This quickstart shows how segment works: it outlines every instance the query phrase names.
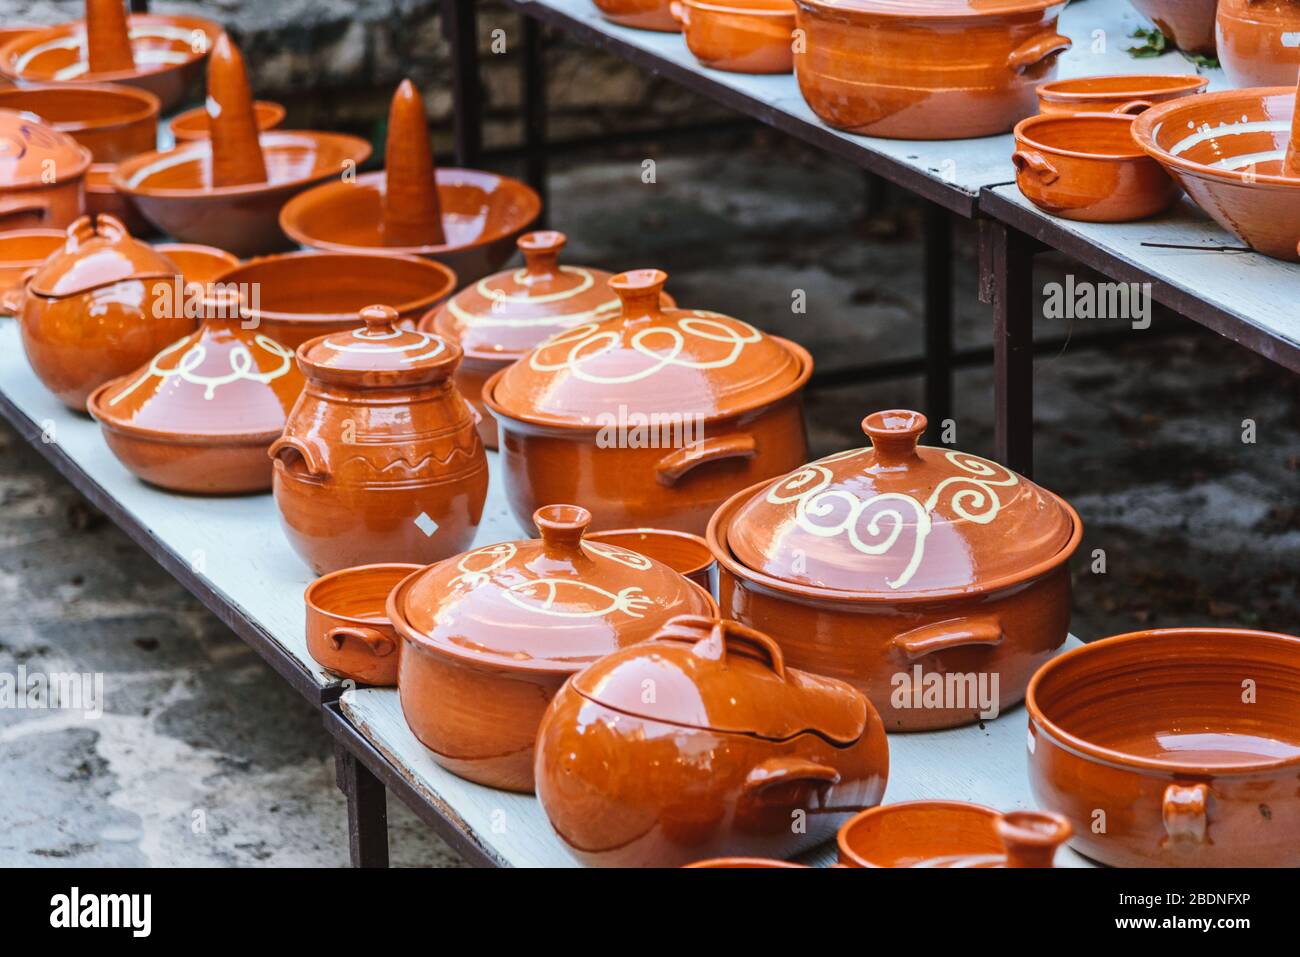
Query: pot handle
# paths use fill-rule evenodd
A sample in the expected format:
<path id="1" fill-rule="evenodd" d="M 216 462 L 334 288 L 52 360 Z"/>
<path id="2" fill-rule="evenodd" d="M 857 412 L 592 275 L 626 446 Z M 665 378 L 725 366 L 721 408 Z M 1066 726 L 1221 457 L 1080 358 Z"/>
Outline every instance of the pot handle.
<path id="1" fill-rule="evenodd" d="M 1180 843 L 1202 844 L 1206 842 L 1207 824 L 1208 786 L 1204 783 L 1185 785 L 1174 783 L 1165 788 L 1162 805 L 1163 821 L 1169 842 Z"/>
<path id="2" fill-rule="evenodd" d="M 1059 180 L 1059 172 L 1039 151 L 1017 149 L 1012 155 L 1012 161 L 1018 172 L 1025 172 L 1035 177 L 1045 185 L 1049 185 Z"/>
<path id="3" fill-rule="evenodd" d="M 1057 34 L 1050 34 L 1032 39 L 1009 53 L 1006 63 L 1009 68 L 1018 73 L 1023 72 L 1032 66 L 1069 49 L 1073 43 L 1070 38 Z"/>
<path id="4" fill-rule="evenodd" d="M 1010 812 L 1000 816 L 996 828 L 1006 850 L 1006 866 L 1012 868 L 1052 868 L 1056 851 L 1072 834 L 1072 826 L 1063 816 L 1052 812 L 1024 810 Z"/>
<path id="5" fill-rule="evenodd" d="M 1141 99 L 1135 99 L 1116 107 L 1112 112 L 1119 114 L 1130 115 L 1137 115 L 1145 111 L 1154 105 L 1152 101 Z"/>
<path id="6" fill-rule="evenodd" d="M 687 473 L 696 467 L 707 462 L 731 458 L 752 458 L 756 453 L 756 443 L 754 437 L 747 433 L 737 433 L 732 435 L 708 437 L 696 443 L 670 451 L 655 464 L 656 479 L 661 485 L 672 486 Z"/>
<path id="7" fill-rule="evenodd" d="M 689 25 L 689 12 L 681 0 L 673 0 L 669 5 L 669 11 L 672 17 L 685 28 Z"/>
<path id="8" fill-rule="evenodd" d="M 765 633 L 733 620 L 695 615 L 679 615 L 673 617 L 653 636 L 653 640 L 675 640 L 691 642 L 697 655 L 715 660 L 723 660 L 732 646 L 744 646 L 763 660 L 774 673 L 784 680 L 785 670 L 783 654 L 778 643 Z"/>
<path id="9" fill-rule="evenodd" d="M 325 635 L 326 640 L 330 642 L 336 651 L 341 650 L 346 640 L 353 640 L 362 643 L 374 657 L 381 658 L 389 656 L 396 650 L 396 645 L 390 637 L 375 629 L 363 626 L 338 626 L 328 630 Z"/>
<path id="10" fill-rule="evenodd" d="M 37 272 L 36 268 L 25 270 L 17 282 L 0 294 L 0 314 L 4 314 L 16 316 L 21 313 L 26 287 Z"/>
<path id="11" fill-rule="evenodd" d="M 896 635 L 892 640 L 893 647 L 901 651 L 908 660 L 914 660 L 939 651 L 970 646 L 998 646 L 1005 637 L 1000 622 L 994 617 L 953 619 L 924 625 Z"/>
<path id="12" fill-rule="evenodd" d="M 49 210 L 46 204 L 29 202 L 0 209 L 0 229 L 36 228 L 41 226 L 48 216 Z M 29 225 L 21 221 L 23 217 L 32 217 L 33 221 Z M 9 223 L 8 220 L 21 220 L 15 223 Z"/>
<path id="13" fill-rule="evenodd" d="M 751 769 L 741 787 L 743 795 L 760 799 L 767 790 L 775 786 L 797 783 L 806 783 L 815 787 L 819 793 L 840 782 L 841 776 L 837 769 L 801 758 L 788 756 L 767 759 Z"/>
<path id="14" fill-rule="evenodd" d="M 329 475 L 327 466 L 322 456 L 314 447 L 293 436 L 283 435 L 272 443 L 268 450 L 269 457 L 280 460 L 285 468 L 319 481 L 325 480 Z M 295 462 L 302 462 L 301 468 L 294 469 Z"/>

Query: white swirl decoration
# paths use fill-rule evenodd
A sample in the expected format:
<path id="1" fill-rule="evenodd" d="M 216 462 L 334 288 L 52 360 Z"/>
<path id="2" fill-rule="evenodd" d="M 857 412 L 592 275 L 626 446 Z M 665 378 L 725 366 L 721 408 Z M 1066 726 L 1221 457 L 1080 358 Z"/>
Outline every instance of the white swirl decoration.
<path id="1" fill-rule="evenodd" d="M 932 515 L 944 496 L 949 495 L 948 507 L 957 518 L 984 525 L 995 520 L 1003 505 L 996 489 L 1014 486 L 1020 481 L 1016 475 L 984 459 L 956 451 L 945 452 L 946 461 L 967 474 L 954 475 L 939 482 L 925 502 L 905 493 L 887 492 L 863 499 L 843 488 L 829 488 L 835 476 L 823 463 L 869 453 L 870 449 L 860 449 L 806 466 L 770 488 L 766 500 L 774 504 L 794 504 L 796 525 L 806 533 L 827 539 L 843 535 L 854 549 L 865 555 L 886 555 L 895 549 L 911 521 L 915 529 L 909 557 L 898 576 L 885 582 L 892 589 L 898 589 L 910 582 L 924 559 L 926 541 L 933 527 Z"/>
<path id="2" fill-rule="evenodd" d="M 280 362 L 266 371 L 260 371 L 248 348 L 242 344 L 232 347 L 228 355 L 230 371 L 216 375 L 204 375 L 196 371 L 206 362 L 207 350 L 202 341 L 196 342 L 181 354 L 174 367 L 164 368 L 167 359 L 185 346 L 189 340 L 183 339 L 161 350 L 151 361 L 149 366 L 139 378 L 108 400 L 110 407 L 126 398 L 151 378 L 176 378 L 204 388 L 204 399 L 211 401 L 220 387 L 241 380 L 269 383 L 285 375 L 292 367 L 294 353 L 271 338 L 258 333 L 254 338 L 255 345 Z"/>
<path id="3" fill-rule="evenodd" d="M 413 363 L 436 357 L 446 349 L 445 343 L 437 337 L 423 332 L 395 328 L 388 330 L 363 327 L 352 331 L 345 337 L 330 338 L 324 341 L 324 346 L 336 352 L 364 355 L 398 355 L 401 363 Z M 400 344 L 394 344 L 392 340 L 406 340 Z"/>
<path id="4" fill-rule="evenodd" d="M 645 609 L 652 607 L 654 603 L 639 586 L 629 586 L 615 593 L 586 582 L 555 578 L 543 578 L 514 584 L 503 593 L 505 598 L 522 609 L 554 617 L 583 619 L 600 617 L 613 612 L 621 612 L 635 618 L 641 618 Z"/>
<path id="5" fill-rule="evenodd" d="M 553 326 L 570 327 L 600 319 L 619 309 L 619 299 L 613 297 L 592 308 L 575 312 L 534 316 L 518 316 L 502 315 L 508 307 L 535 307 L 564 302 L 585 293 L 595 285 L 595 278 L 589 270 L 579 267 L 561 266 L 559 271 L 578 277 L 578 281 L 570 288 L 546 294 L 509 293 L 491 284 L 494 277 L 484 278 L 476 284 L 475 291 L 484 299 L 491 303 L 487 312 L 469 312 L 454 298 L 447 303 L 447 311 L 465 326 L 523 328 Z M 521 283 L 526 274 L 526 269 L 519 269 L 512 277 L 516 284 Z"/>
<path id="6" fill-rule="evenodd" d="M 458 560 L 457 567 L 461 573 L 450 580 L 449 584 L 453 587 L 463 585 L 471 588 L 476 587 L 490 580 L 491 573 L 509 562 L 517 552 L 517 546 L 511 542 L 504 542 L 466 553 Z"/>
<path id="7" fill-rule="evenodd" d="M 585 550 L 633 569 L 641 571 L 649 570 L 652 566 L 650 559 L 636 552 L 614 545 L 597 541 L 583 540 L 582 545 Z"/>

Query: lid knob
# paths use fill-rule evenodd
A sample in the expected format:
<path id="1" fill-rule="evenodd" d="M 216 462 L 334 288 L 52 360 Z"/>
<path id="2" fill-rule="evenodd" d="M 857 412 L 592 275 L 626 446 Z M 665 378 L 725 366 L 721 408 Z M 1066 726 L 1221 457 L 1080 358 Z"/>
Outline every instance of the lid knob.
<path id="1" fill-rule="evenodd" d="M 669 620 L 660 631 L 653 636 L 653 640 L 672 640 L 687 641 L 693 644 L 692 654 L 709 660 L 724 661 L 729 651 L 737 651 L 765 662 L 774 673 L 784 679 L 785 671 L 783 654 L 778 644 L 768 635 L 734 620 L 693 615 L 678 615 Z"/>
<path id="2" fill-rule="evenodd" d="M 907 410 L 888 410 L 872 413 L 863 419 L 861 426 L 865 434 L 870 438 L 877 462 L 887 465 L 898 465 L 916 459 L 916 447 L 928 424 L 925 416 L 918 412 Z"/>
<path id="3" fill-rule="evenodd" d="M 517 246 L 524 256 L 526 276 L 533 280 L 544 280 L 553 277 L 557 270 L 558 255 L 565 245 L 567 238 L 564 233 L 556 231 L 535 231 L 522 235 L 517 241 Z"/>
<path id="4" fill-rule="evenodd" d="M 578 547 L 585 531 L 594 518 L 588 510 L 577 505 L 545 505 L 534 512 L 533 520 L 548 551 L 555 549 L 563 551 L 570 551 Z"/>
<path id="5" fill-rule="evenodd" d="M 367 333 L 376 334 L 384 334 L 394 332 L 401 315 L 391 306 L 380 304 L 363 307 L 359 312 L 359 316 L 365 325 Z"/>
<path id="6" fill-rule="evenodd" d="M 626 319 L 660 316 L 660 298 L 668 277 L 666 273 L 657 269 L 641 269 L 621 273 L 614 276 L 608 281 L 610 287 L 620 298 L 622 309 L 622 316 Z"/>
<path id="7" fill-rule="evenodd" d="M 1058 847 L 1068 839 L 1072 831 L 1070 823 L 1058 814 L 1038 811 L 1013 811 L 1001 816 L 997 822 L 997 831 L 1007 851 L 1006 866 L 1021 868 L 1044 868 L 1053 866 L 1053 858 Z"/>

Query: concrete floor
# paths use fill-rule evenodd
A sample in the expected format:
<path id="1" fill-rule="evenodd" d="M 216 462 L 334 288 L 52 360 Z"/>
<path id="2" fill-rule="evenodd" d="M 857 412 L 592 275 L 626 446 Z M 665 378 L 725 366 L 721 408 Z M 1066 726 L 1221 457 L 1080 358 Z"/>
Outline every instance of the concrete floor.
<path id="1" fill-rule="evenodd" d="M 93 513 L 41 458 L 6 428 L 0 428 L 0 670 L 103 672 L 107 707 L 97 721 L 58 711 L 0 709 L 0 865 L 341 865 L 346 863 L 345 808 L 334 785 L 330 744 L 313 710 L 118 530 Z M 1076 571 L 1075 631 L 1086 639 L 1134 628 L 1182 623 L 1242 624 L 1296 631 L 1300 623 L 1296 580 L 1300 562 L 1300 403 L 1296 378 L 1216 337 L 1162 338 L 1134 331 L 1131 344 L 1104 352 L 1075 348 L 1038 360 L 1038 480 L 1068 498 L 1083 515 L 1088 530 Z M 911 354 L 919 347 L 920 281 L 915 209 L 901 204 L 885 215 L 864 216 L 862 175 L 791 146 L 767 146 L 754 152 L 693 151 L 658 157 L 656 184 L 641 183 L 641 157 L 586 163 L 554 171 L 551 224 L 570 233 L 570 260 L 615 268 L 662 266 L 679 301 L 727 312 L 803 341 L 822 368 Z M 820 453 L 862 443 L 856 424 L 870 410 L 920 403 L 919 381 L 860 384 L 810 396 L 808 407 L 812 440 Z M 991 374 L 981 368 L 957 376 L 957 446 L 986 455 L 991 447 Z M 954 269 L 961 344 L 987 342 L 988 309 L 974 301 L 976 265 L 972 231 L 961 226 Z M 403 808 L 391 801 L 392 857 L 399 864 L 454 866 L 458 858 Z M 1043 335 L 1085 335 L 1100 323 L 1042 321 Z M 791 296 L 799 288 L 807 295 L 807 315 L 791 315 Z M 1095 549 L 1105 551 L 1106 574 L 1089 570 Z M 1242 421 L 1256 423 L 1257 441 L 1242 443 Z"/>

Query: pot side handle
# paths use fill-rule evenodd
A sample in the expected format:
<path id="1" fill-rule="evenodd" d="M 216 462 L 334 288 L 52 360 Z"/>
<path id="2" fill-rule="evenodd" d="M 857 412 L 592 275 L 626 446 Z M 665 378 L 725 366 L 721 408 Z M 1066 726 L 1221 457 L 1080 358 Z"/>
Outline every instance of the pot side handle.
<path id="1" fill-rule="evenodd" d="M 44 227 L 49 214 L 49 207 L 46 203 L 15 200 L 13 205 L 7 205 L 0 204 L 0 230 Z"/>
<path id="2" fill-rule="evenodd" d="M 387 657 L 397 649 L 392 639 L 378 630 L 363 626 L 338 626 L 328 630 L 324 636 L 336 651 L 341 651 L 346 640 L 353 640 L 362 644 L 376 658 Z"/>
<path id="3" fill-rule="evenodd" d="M 1073 45 L 1070 38 L 1057 34 L 1037 37 L 1023 44 L 1010 53 L 1006 61 L 1007 67 L 1017 73 L 1022 73 L 1030 67 L 1067 50 Z"/>
<path id="4" fill-rule="evenodd" d="M 689 25 L 689 12 L 685 5 L 679 0 L 673 0 L 669 5 L 669 11 L 674 20 L 684 28 Z"/>
<path id="5" fill-rule="evenodd" d="M 17 316 L 21 313 L 27 285 L 36 274 L 38 269 L 33 268 L 25 271 L 17 282 L 0 294 L 0 314 Z"/>
<path id="6" fill-rule="evenodd" d="M 796 757 L 776 757 L 764 761 L 751 769 L 741 787 L 743 796 L 761 800 L 765 792 L 774 787 L 801 783 L 810 785 L 821 793 L 841 780 L 840 773 L 834 768 Z"/>
<path id="7" fill-rule="evenodd" d="M 1018 172 L 1022 172 L 1035 177 L 1044 185 L 1049 185 L 1059 180 L 1059 172 L 1039 151 L 1018 149 L 1012 153 L 1012 161 Z"/>
<path id="8" fill-rule="evenodd" d="M 896 635 L 892 640 L 893 647 L 901 651 L 908 660 L 914 660 L 939 651 L 971 646 L 997 646 L 1003 641 L 1004 633 L 999 621 L 994 617 L 953 619 L 925 625 Z"/>
<path id="9" fill-rule="evenodd" d="M 1162 806 L 1163 823 L 1170 843 L 1181 843 L 1202 844 L 1207 842 L 1207 824 L 1208 786 L 1204 783 L 1185 785 L 1174 783 L 1165 788 Z"/>
<path id="10" fill-rule="evenodd" d="M 756 443 L 754 437 L 746 432 L 731 435 L 710 437 L 694 444 L 673 450 L 661 458 L 655 465 L 656 479 L 661 485 L 672 486 L 687 473 L 696 467 L 707 462 L 731 458 L 752 458 L 756 453 Z"/>
<path id="11" fill-rule="evenodd" d="M 1125 115 L 1137 115 L 1145 111 L 1154 105 L 1152 101 L 1141 99 L 1136 99 L 1125 103 L 1115 108 L 1112 112 Z"/>
<path id="12" fill-rule="evenodd" d="M 307 477 L 321 482 L 329 476 L 328 468 L 323 458 L 314 447 L 293 436 L 283 435 L 272 443 L 268 450 L 269 457 L 280 461 L 286 469 L 295 473 L 300 477 Z"/>

